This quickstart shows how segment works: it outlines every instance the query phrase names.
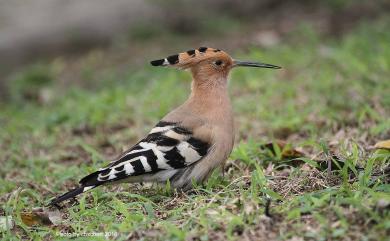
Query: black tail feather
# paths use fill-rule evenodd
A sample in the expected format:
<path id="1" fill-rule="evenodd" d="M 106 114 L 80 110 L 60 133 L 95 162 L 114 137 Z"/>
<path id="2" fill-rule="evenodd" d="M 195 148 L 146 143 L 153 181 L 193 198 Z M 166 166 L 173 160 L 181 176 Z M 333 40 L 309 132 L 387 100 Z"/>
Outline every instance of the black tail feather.
<path id="1" fill-rule="evenodd" d="M 74 197 L 86 191 L 96 187 L 97 186 L 87 186 L 89 187 L 84 186 L 80 186 L 60 196 L 55 198 L 52 200 L 51 201 L 48 206 L 55 206 L 59 203 Z"/>
<path id="2" fill-rule="evenodd" d="M 101 172 L 102 171 L 97 171 L 95 172 L 90 174 L 82 178 L 79 182 L 80 185 L 83 186 L 88 186 L 97 185 L 99 184 L 98 177 L 98 176 Z"/>

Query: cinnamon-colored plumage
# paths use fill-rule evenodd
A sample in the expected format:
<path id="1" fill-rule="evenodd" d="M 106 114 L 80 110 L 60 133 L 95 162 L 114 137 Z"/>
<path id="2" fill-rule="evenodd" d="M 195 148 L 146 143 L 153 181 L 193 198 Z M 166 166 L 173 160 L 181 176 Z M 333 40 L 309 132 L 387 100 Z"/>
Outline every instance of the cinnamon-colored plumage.
<path id="1" fill-rule="evenodd" d="M 281 67 L 267 64 L 234 60 L 225 52 L 217 49 L 202 47 L 195 50 L 191 50 L 150 62 L 155 66 L 170 66 L 182 69 L 189 69 L 193 75 L 191 94 L 183 104 L 166 115 L 151 131 L 147 136 L 107 166 L 81 179 L 79 187 L 52 200 L 50 204 L 53 205 L 101 185 L 122 182 L 154 182 L 163 183 L 170 181 L 172 188 L 187 190 L 191 188 L 193 183 L 201 183 L 205 181 L 214 169 L 223 165 L 232 151 L 234 140 L 234 129 L 232 109 L 227 88 L 228 76 L 231 69 L 237 66 L 272 68 L 276 69 Z"/>

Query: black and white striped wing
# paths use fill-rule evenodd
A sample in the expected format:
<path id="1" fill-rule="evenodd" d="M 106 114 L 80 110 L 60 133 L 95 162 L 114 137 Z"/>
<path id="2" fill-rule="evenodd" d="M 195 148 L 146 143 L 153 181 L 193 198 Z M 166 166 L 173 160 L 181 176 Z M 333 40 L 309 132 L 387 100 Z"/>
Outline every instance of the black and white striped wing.
<path id="1" fill-rule="evenodd" d="M 147 174 L 155 174 L 161 170 L 171 170 L 183 168 L 192 164 L 200 160 L 207 154 L 210 147 L 209 143 L 205 142 L 194 137 L 191 131 L 179 126 L 177 123 L 165 122 L 159 122 L 152 130 L 147 137 L 143 139 L 137 144 L 131 148 L 119 158 L 100 170 L 89 175 L 80 180 L 80 186 L 52 200 L 50 205 L 56 205 L 61 202 L 74 197 L 80 194 L 103 184 L 110 182 L 118 181 L 129 177 Z"/>
<path id="2" fill-rule="evenodd" d="M 162 121 L 155 126 L 148 135 L 137 144 L 131 148 L 120 157 L 105 168 L 100 169 L 100 170 L 85 177 L 79 183 L 88 189 L 98 186 L 107 182 L 112 182 L 127 178 L 131 176 L 135 176 L 155 173 L 161 170 L 168 170 L 184 168 L 202 159 L 207 154 L 210 144 L 193 137 L 193 133 L 185 128 L 181 127 L 176 123 Z"/>

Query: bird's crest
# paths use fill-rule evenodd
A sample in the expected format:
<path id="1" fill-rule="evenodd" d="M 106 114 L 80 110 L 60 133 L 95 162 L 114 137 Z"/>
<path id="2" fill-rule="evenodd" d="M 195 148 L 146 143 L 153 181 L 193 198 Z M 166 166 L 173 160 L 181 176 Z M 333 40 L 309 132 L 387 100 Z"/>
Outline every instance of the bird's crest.
<path id="1" fill-rule="evenodd" d="M 199 47 L 201 48 L 189 50 L 178 54 L 171 55 L 165 58 L 156 60 L 149 62 L 154 66 L 172 66 L 183 69 L 190 67 L 206 59 L 213 58 L 226 58 L 231 59 L 229 55 L 223 51 L 219 49 L 210 48 L 206 47 Z"/>

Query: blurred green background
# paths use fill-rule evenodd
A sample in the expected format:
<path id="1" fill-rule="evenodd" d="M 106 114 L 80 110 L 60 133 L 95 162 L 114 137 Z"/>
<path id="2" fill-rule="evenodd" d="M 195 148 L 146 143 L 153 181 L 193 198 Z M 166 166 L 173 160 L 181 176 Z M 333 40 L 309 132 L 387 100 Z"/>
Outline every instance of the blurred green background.
<path id="1" fill-rule="evenodd" d="M 14 217 L 19 228 L 2 233 L 7 240 L 13 237 L 36 239 L 59 237 L 53 228 L 31 229 L 23 225 L 17 213 L 44 204 L 54 196 L 75 186 L 79 178 L 97 169 L 144 136 L 167 112 L 184 101 L 190 92 L 190 74 L 183 71 L 149 66 L 149 61 L 202 46 L 223 49 L 237 59 L 260 61 L 282 66 L 281 70 L 239 69 L 232 71 L 230 88 L 237 130 L 236 147 L 229 159 L 226 177 L 215 174 L 204 189 L 197 189 L 195 195 L 168 194 L 131 185 L 98 189 L 80 198 L 80 204 L 68 206 L 61 214 L 70 222 L 57 227 L 61 231 L 87 232 L 94 231 L 118 231 L 121 239 L 133 238 L 182 240 L 198 236 L 199 240 L 254 239 L 281 240 L 302 237 L 320 240 L 385 240 L 390 224 L 389 212 L 381 212 L 376 203 L 390 202 L 388 172 L 390 152 L 385 150 L 373 151 L 376 141 L 390 139 L 390 2 L 386 0 L 303 0 L 299 1 L 263 0 L 236 1 L 232 0 L 138 0 L 128 1 L 84 0 L 72 1 L 50 0 L 0 0 L 0 151 L 0 216 L 9 215 Z M 260 145 L 280 139 L 306 150 L 308 163 L 321 155 L 335 153 L 349 165 L 329 178 L 313 167 L 298 166 L 282 161 L 281 157 L 259 149 Z M 273 210 L 281 216 L 272 226 L 267 226 L 262 219 L 265 193 L 275 199 Z M 348 175 L 356 163 L 367 168 L 350 180 Z M 17 194 L 26 189 L 29 195 Z M 287 190 L 295 182 L 298 186 Z"/>
<path id="2" fill-rule="evenodd" d="M 0 4 L 0 66 L 1 100 L 18 98 L 23 95 L 28 98 L 39 98 L 37 93 L 41 88 L 58 86 L 62 89 L 70 86 L 95 87 L 106 81 L 103 76 L 108 71 L 117 74 L 144 67 L 150 59 L 203 45 L 221 48 L 231 53 L 246 52 L 252 47 L 263 49 L 275 48 L 282 44 L 302 41 L 315 35 L 319 38 L 332 38 L 336 40 L 353 29 L 363 21 L 373 21 L 389 14 L 389 2 L 385 0 L 370 1 L 356 0 L 342 0 L 312 1 L 248 0 L 244 3 L 232 0 L 197 1 L 187 0 L 135 0 L 131 1 L 121 0 L 107 2 L 103 0 L 64 1 L 58 0 L 40 0 L 29 2 L 18 0 L 11 1 L 3 0 Z M 28 72 L 29 78 L 22 81 L 20 75 L 21 70 Z M 310 31 L 302 32 L 305 28 Z"/>

